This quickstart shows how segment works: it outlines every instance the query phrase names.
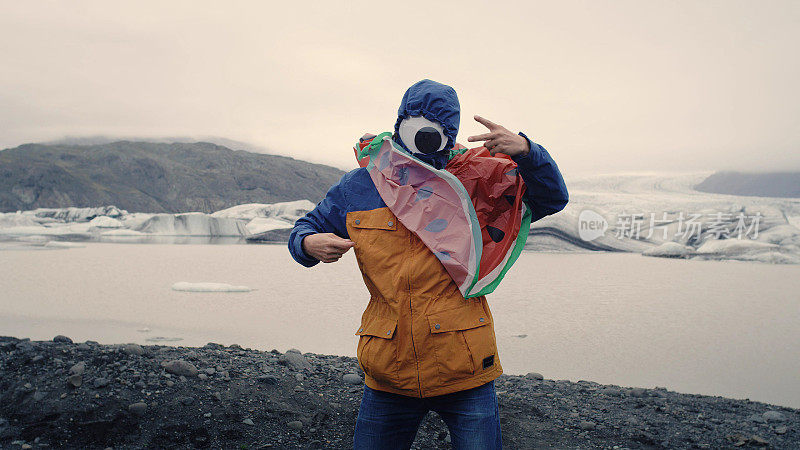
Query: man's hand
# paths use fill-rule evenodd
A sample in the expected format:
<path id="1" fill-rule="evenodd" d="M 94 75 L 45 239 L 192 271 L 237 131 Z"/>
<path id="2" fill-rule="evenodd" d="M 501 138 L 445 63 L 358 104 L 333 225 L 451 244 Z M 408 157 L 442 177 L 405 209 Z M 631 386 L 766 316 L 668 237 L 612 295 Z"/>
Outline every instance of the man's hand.
<path id="1" fill-rule="evenodd" d="M 468 142 L 484 141 L 483 146 L 487 148 L 491 155 L 498 153 L 503 153 L 509 156 L 522 155 L 527 155 L 530 150 L 528 140 L 521 136 L 512 132 L 505 128 L 479 116 L 475 115 L 474 119 L 485 126 L 489 129 L 489 133 L 468 137 Z"/>
<path id="2" fill-rule="evenodd" d="M 303 238 L 302 245 L 303 250 L 307 255 L 325 263 L 330 263 L 338 261 L 342 255 L 356 244 L 348 239 L 344 239 L 332 233 L 317 233 L 308 235 Z"/>

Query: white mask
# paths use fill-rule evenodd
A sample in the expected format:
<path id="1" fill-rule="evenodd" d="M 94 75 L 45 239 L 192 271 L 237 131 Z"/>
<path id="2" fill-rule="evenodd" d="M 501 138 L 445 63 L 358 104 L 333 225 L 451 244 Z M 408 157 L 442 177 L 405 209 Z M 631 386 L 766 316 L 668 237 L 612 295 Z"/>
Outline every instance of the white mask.
<path id="1" fill-rule="evenodd" d="M 422 116 L 414 116 L 403 119 L 399 126 L 399 135 L 401 140 L 412 153 L 420 153 L 427 154 L 442 150 L 447 143 L 448 139 L 441 125 L 435 122 L 429 120 Z"/>

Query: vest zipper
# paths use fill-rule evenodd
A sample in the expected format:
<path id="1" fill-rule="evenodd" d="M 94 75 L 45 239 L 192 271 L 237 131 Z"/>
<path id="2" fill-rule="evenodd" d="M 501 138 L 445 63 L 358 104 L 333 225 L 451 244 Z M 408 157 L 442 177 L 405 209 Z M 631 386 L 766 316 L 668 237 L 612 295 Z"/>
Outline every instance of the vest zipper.
<path id="1" fill-rule="evenodd" d="M 411 338 L 412 348 L 414 352 L 416 370 L 418 381 L 418 386 L 420 398 L 423 397 L 418 356 L 415 347 L 413 333 L 414 329 L 413 326 L 413 307 L 412 300 L 413 296 L 411 290 L 411 270 L 415 267 L 411 264 L 413 257 L 413 236 L 409 229 L 409 255 L 407 259 L 408 266 L 409 268 L 407 272 L 407 290 L 409 298 L 410 319 L 409 323 L 410 323 Z"/>

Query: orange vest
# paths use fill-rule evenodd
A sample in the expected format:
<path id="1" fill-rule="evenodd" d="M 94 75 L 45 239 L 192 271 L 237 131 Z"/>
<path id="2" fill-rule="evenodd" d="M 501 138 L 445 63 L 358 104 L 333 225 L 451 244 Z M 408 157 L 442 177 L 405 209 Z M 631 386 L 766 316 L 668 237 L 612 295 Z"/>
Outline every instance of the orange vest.
<path id="1" fill-rule="evenodd" d="M 370 293 L 370 300 L 362 316 L 361 323 L 355 334 L 360 336 L 357 348 L 358 361 L 365 374 L 365 383 L 369 388 L 414 397 L 428 397 L 446 394 L 476 387 L 491 381 L 503 373 L 498 355 L 492 317 L 485 296 L 465 299 L 442 264 L 417 236 L 404 227 L 387 207 L 372 210 L 348 212 L 346 218 L 347 233 L 355 244 L 354 251 L 365 283 Z"/>

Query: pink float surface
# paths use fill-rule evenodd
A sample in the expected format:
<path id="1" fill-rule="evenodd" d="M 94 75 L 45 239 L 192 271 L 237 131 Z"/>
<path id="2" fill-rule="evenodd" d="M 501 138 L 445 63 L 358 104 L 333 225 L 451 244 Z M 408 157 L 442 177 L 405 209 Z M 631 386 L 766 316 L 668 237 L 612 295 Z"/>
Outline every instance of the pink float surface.
<path id="1" fill-rule="evenodd" d="M 373 145 L 371 139 L 360 143 L 355 149 L 360 164 L 366 167 L 382 199 L 404 226 L 416 234 L 440 261 L 466 298 L 483 295 L 492 291 L 516 258 L 525 240 L 519 238 L 523 225 L 526 238 L 529 222 L 525 222 L 526 207 L 522 201 L 525 186 L 516 172 L 516 164 L 506 156 L 492 157 L 484 147 L 468 150 L 460 146 L 444 170 L 438 170 L 414 158 L 401 149 L 386 135 L 381 135 Z"/>

